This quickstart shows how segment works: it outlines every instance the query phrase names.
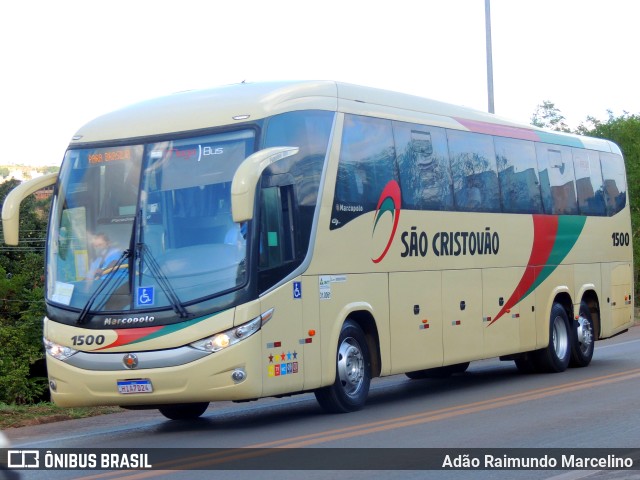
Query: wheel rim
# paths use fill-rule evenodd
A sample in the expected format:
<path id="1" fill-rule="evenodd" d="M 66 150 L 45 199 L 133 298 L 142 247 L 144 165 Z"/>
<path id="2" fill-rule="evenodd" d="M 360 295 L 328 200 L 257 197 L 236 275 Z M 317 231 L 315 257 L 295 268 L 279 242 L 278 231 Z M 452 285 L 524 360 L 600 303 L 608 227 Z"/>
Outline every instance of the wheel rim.
<path id="1" fill-rule="evenodd" d="M 579 346 L 581 353 L 587 355 L 593 344 L 593 332 L 591 322 L 586 318 L 581 315 L 578 319 L 577 334 L 577 338 Z"/>
<path id="2" fill-rule="evenodd" d="M 348 396 L 354 396 L 361 388 L 364 380 L 365 370 L 364 358 L 360 346 L 356 340 L 352 338 L 346 338 L 342 342 L 338 351 L 338 375 L 344 391 Z"/>
<path id="3" fill-rule="evenodd" d="M 553 344 L 554 350 L 558 358 L 561 359 L 565 358 L 567 354 L 569 346 L 569 337 L 565 321 L 561 316 L 557 316 L 554 320 L 553 327 Z"/>

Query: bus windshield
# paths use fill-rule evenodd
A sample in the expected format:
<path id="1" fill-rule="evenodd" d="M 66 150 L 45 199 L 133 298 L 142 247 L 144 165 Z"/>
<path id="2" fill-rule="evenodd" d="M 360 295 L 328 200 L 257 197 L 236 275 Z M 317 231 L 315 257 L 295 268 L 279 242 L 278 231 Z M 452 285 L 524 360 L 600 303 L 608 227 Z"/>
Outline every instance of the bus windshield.
<path id="1" fill-rule="evenodd" d="M 47 299 L 54 303 L 93 312 L 157 309 L 172 309 L 184 316 L 184 304 L 217 295 L 241 287 L 248 280 L 245 266 L 247 225 L 233 223 L 231 212 L 231 182 L 235 171 L 242 161 L 254 151 L 255 134 L 252 129 L 139 145 L 69 150 L 62 165 L 57 193 L 53 201 L 49 237 Z"/>

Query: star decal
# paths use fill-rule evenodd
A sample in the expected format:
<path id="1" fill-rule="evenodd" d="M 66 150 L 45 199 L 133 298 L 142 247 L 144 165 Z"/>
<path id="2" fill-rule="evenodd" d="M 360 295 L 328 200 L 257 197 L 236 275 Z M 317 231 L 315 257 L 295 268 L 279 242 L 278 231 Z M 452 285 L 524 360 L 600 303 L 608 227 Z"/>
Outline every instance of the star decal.
<path id="1" fill-rule="evenodd" d="M 274 359 L 273 355 L 270 354 L 268 358 L 269 358 L 269 363 L 273 363 L 273 357 Z"/>

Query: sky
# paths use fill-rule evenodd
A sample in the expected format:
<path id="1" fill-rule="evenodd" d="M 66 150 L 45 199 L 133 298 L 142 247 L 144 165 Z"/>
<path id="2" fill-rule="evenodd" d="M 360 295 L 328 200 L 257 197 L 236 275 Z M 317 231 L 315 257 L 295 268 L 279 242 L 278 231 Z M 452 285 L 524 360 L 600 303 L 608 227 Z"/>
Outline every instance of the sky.
<path id="1" fill-rule="evenodd" d="M 70 138 L 84 124 L 97 116 L 136 102 L 181 91 L 213 87 L 246 81 L 329 79 L 404 92 L 487 111 L 487 81 L 484 0 L 270 0 L 111 0 L 107 1 L 33 0 L 1 2 L 0 12 L 0 117 L 5 155 L 0 164 L 60 165 Z M 496 114 L 528 124 L 538 104 L 550 99 L 562 112 L 571 127 L 577 127 L 589 115 L 606 121 L 610 109 L 615 115 L 640 113 L 640 37 L 637 33 L 640 3 L 634 0 L 491 0 L 492 54 Z"/>

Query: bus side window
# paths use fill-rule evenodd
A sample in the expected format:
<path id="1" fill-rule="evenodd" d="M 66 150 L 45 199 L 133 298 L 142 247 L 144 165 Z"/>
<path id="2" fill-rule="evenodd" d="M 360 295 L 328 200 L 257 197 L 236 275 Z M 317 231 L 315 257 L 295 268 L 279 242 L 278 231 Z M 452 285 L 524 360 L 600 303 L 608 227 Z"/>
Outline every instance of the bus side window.
<path id="1" fill-rule="evenodd" d="M 606 208 L 604 194 L 602 187 L 603 183 L 598 152 L 595 151 L 572 148 L 573 159 L 576 181 L 576 189 L 579 212 L 583 215 L 594 215 L 601 216 L 606 215 Z"/>
<path id="2" fill-rule="evenodd" d="M 600 158 L 603 180 L 603 188 L 605 196 L 607 215 L 611 216 L 622 210 L 626 204 L 626 189 L 624 161 L 621 156 L 615 154 L 600 152 Z"/>
<path id="3" fill-rule="evenodd" d="M 451 168 L 451 172 L 453 179 L 455 205 L 458 211 L 497 212 L 501 211 L 495 152 L 492 136 L 475 133 L 452 130 L 447 130 Z"/>
<path id="4" fill-rule="evenodd" d="M 536 144 L 536 148 L 544 210 L 546 214 L 563 215 L 574 215 L 578 213 L 574 177 L 573 161 L 570 148 L 558 145 Z"/>
<path id="5" fill-rule="evenodd" d="M 345 119 L 335 191 L 335 208 L 333 215 L 332 229 L 345 224 L 362 214 L 375 210 L 382 191 L 389 181 L 398 179 L 397 170 L 395 162 L 395 150 L 392 126 L 390 120 L 352 115 L 347 114 Z"/>
<path id="6" fill-rule="evenodd" d="M 542 203 L 537 168 L 535 147 L 533 142 L 522 140 L 500 137 L 494 138 L 502 207 L 504 213 L 542 213 Z"/>
<path id="7" fill-rule="evenodd" d="M 423 210 L 434 210 L 445 211 L 453 209 L 453 196 L 447 145 L 447 138 L 443 128 L 412 124 L 393 121 L 393 130 L 399 167 L 403 208 Z"/>
<path id="8" fill-rule="evenodd" d="M 309 245 L 317 201 L 326 154 L 334 116 L 334 112 L 322 111 L 296 111 L 277 115 L 268 119 L 264 143 L 264 148 L 282 146 L 295 146 L 299 148 L 299 153 L 283 161 L 272 164 L 266 172 L 271 175 L 287 173 L 292 177 L 290 182 L 293 186 L 294 200 L 296 207 L 296 255 L 305 255 Z"/>

